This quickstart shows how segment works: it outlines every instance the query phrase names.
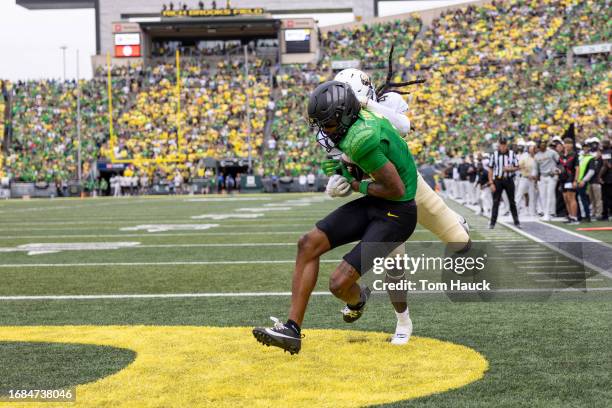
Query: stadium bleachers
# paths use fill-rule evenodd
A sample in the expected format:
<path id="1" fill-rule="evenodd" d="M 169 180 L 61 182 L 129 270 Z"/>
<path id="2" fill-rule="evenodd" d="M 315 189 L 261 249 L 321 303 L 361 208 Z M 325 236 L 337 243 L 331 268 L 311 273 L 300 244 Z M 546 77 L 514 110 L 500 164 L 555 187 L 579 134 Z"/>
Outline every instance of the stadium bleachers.
<path id="1" fill-rule="evenodd" d="M 7 162 L 11 169 L 15 178 L 25 181 L 44 181 L 51 182 L 74 177 L 77 171 L 77 155 L 78 143 L 75 124 L 76 118 L 76 97 L 77 87 L 75 82 L 62 82 L 51 80 L 19 82 L 14 85 L 12 105 L 13 142 Z M 98 156 L 98 145 L 106 139 L 106 120 L 100 107 L 100 101 L 105 100 L 103 89 L 99 87 L 95 81 L 82 81 L 83 92 L 82 105 L 82 128 L 81 149 L 84 162 L 93 162 Z"/>
<path id="2" fill-rule="evenodd" d="M 515 79 L 524 77 L 525 71 L 541 65 L 540 58 L 559 28 L 574 17 L 574 11 L 578 1 L 550 1 L 534 3 L 523 1 L 496 2 L 480 7 L 470 6 L 443 14 L 415 44 L 414 62 L 408 68 L 427 73 L 429 80 L 425 86 L 417 88 L 413 93 L 411 107 L 416 141 L 412 149 L 419 153 L 424 148 L 424 155 L 439 158 L 440 146 L 450 150 L 460 149 L 462 154 L 476 150 L 482 145 L 502 134 L 518 137 L 521 125 L 517 122 L 529 108 L 511 109 L 506 108 L 512 101 L 507 99 L 508 90 L 516 89 Z"/>
<path id="3" fill-rule="evenodd" d="M 332 59 L 358 59 L 379 85 L 386 74 L 387 54 L 392 42 L 396 45 L 394 81 L 427 77 L 427 83 L 411 88 L 407 98 L 413 130 L 409 145 L 420 160 L 436 159 L 457 149 L 461 155 L 478 150 L 500 135 L 535 140 L 559 135 L 574 121 L 580 126 L 580 139 L 606 133 L 606 92 L 612 79 L 608 55 L 574 59 L 572 67 L 566 61 L 568 47 L 612 39 L 610 0 L 546 0 L 540 1 L 512 0 L 480 6 L 469 6 L 445 12 L 424 30 L 418 17 L 333 31 L 322 34 L 322 58 L 318 67 L 294 66 L 274 67 L 264 59 L 256 59 L 250 68 L 249 85 L 245 89 L 242 62 L 208 62 L 194 57 L 183 63 L 180 124 L 184 145 L 177 147 L 175 67 L 167 62 L 149 66 L 114 67 L 112 71 L 116 145 L 112 152 L 109 141 L 105 71 L 98 72 L 92 80 L 82 82 L 82 156 L 89 166 L 99 157 L 135 160 L 135 173 L 171 179 L 177 171 L 191 178 L 201 158 L 247 157 L 245 93 L 251 100 L 251 144 L 258 174 L 279 176 L 318 173 L 317 164 L 324 154 L 314 141 L 305 114 L 308 94 L 317 84 L 332 77 L 330 66 Z M 14 83 L 12 111 L 13 138 L 9 156 L 3 159 L 15 178 L 27 181 L 72 179 L 76 172 L 76 149 L 75 120 L 76 86 L 73 82 L 31 81 Z M 146 165 L 137 162 L 176 155 L 185 155 L 186 163 Z M 267 118 L 273 118 L 268 135 L 265 131 Z"/>
<path id="4" fill-rule="evenodd" d="M 398 58 L 403 61 L 414 40 L 421 29 L 421 20 L 414 15 L 404 20 L 398 20 L 382 23 L 366 24 L 353 28 L 326 32 L 322 34 L 322 42 L 321 46 L 324 54 L 323 61 L 324 66 L 329 66 L 332 60 L 357 60 L 361 62 L 363 68 L 368 69 L 385 68 L 387 57 L 386 53 L 391 44 L 395 44 Z"/>
<path id="5" fill-rule="evenodd" d="M 295 176 L 311 172 L 317 172 L 318 161 L 321 156 L 321 151 L 312 136 L 312 132 L 309 127 L 306 114 L 307 103 L 309 94 L 313 88 L 328 77 L 316 71 L 311 71 L 302 66 L 292 66 L 285 69 L 277 75 L 277 81 L 282 91 L 281 95 L 276 103 L 272 128 L 272 135 L 264 154 L 265 175 L 286 175 Z"/>

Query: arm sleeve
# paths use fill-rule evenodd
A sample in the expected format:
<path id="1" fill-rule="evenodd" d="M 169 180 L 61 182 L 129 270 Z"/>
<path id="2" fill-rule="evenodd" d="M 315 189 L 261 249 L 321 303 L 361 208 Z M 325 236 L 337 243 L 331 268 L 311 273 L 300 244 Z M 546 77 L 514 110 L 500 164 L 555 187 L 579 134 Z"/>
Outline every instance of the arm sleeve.
<path id="1" fill-rule="evenodd" d="M 582 181 L 586 183 L 590 181 L 590 180 L 593 176 L 595 173 L 596 172 L 592 169 L 589 169 L 584 177 Z"/>
<path id="2" fill-rule="evenodd" d="M 394 109 L 385 106 L 375 101 L 369 100 L 366 108 L 387 118 L 400 132 L 403 135 L 410 131 L 410 121 L 407 116 L 403 113 L 396 112 Z"/>

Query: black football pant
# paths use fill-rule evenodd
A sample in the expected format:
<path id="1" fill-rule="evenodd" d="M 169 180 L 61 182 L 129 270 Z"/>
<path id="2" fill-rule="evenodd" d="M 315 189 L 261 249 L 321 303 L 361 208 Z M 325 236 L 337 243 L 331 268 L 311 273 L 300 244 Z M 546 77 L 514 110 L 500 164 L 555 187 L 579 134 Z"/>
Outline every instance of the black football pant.
<path id="1" fill-rule="evenodd" d="M 602 190 L 603 208 L 602 215 L 604 218 L 608 218 L 612 213 L 612 184 L 603 184 L 602 186 Z"/>
<path id="2" fill-rule="evenodd" d="M 494 179 L 495 188 L 495 192 L 491 195 L 493 195 L 493 205 L 491 218 L 490 223 L 491 225 L 495 225 L 498 215 L 499 207 L 503 191 L 506 191 L 508 198 L 510 209 L 515 225 L 519 225 L 519 220 L 515 200 L 515 186 L 513 178 L 504 178 L 502 179 Z"/>

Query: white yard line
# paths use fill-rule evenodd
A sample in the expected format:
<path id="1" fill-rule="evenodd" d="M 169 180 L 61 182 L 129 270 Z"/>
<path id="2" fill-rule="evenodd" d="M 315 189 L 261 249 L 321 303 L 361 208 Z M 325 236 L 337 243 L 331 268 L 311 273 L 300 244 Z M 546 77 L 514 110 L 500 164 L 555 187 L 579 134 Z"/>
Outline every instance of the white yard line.
<path id="1" fill-rule="evenodd" d="M 16 301 L 23 300 L 27 301 L 36 300 L 90 300 L 123 299 L 151 299 L 174 298 L 206 298 L 247 297 L 287 297 L 291 296 L 291 292 L 226 292 L 224 293 L 177 293 L 155 294 L 110 294 L 88 295 L 32 295 L 0 296 L 0 301 Z M 509 288 L 507 289 L 496 289 L 489 291 L 496 293 L 524 293 L 569 292 L 582 292 L 582 289 L 572 288 Z M 585 288 L 589 292 L 607 292 L 612 291 L 612 287 L 600 287 L 596 288 Z M 418 291 L 410 291 L 410 294 L 442 294 L 448 292 L 440 291 Z M 331 292 L 313 292 L 312 296 L 331 296 Z M 384 296 L 385 292 L 375 291 L 371 293 Z M 459 291 L 451 291 L 450 293 L 467 293 Z"/>
<path id="2" fill-rule="evenodd" d="M 261 260 L 239 261 L 183 261 L 161 262 L 104 262 L 82 263 L 62 263 L 56 264 L 50 263 L 28 264 L 0 264 L 0 268 L 34 268 L 57 267 L 61 268 L 74 267 L 109 266 L 168 266 L 191 265 L 234 265 L 267 264 L 294 264 L 296 260 L 293 259 L 289 260 Z M 320 260 L 321 263 L 337 263 L 342 261 L 339 259 L 337 260 Z"/>
<path id="3" fill-rule="evenodd" d="M 15 221 L 0 222 L 0 226 L 11 225 L 54 225 L 58 224 L 63 225 L 91 225 L 116 224 L 123 225 L 127 223 L 133 224 L 136 223 L 155 222 L 160 221 L 150 218 L 152 217 L 135 217 L 127 219 L 116 219 L 118 218 L 100 219 L 96 218 L 95 221 L 76 221 L 72 218 L 64 219 L 56 219 L 36 222 L 36 221 L 29 222 Z M 311 220 L 315 221 L 319 218 L 315 216 L 307 217 L 294 216 L 288 217 L 283 217 L 275 215 L 273 220 L 282 220 L 286 221 L 291 220 Z M 264 217 L 256 219 L 249 218 L 247 219 L 231 219 L 232 222 L 260 222 L 264 220 L 272 221 L 272 218 L 267 218 Z M 169 223 L 190 223 L 193 221 L 183 218 L 179 219 L 164 219 L 164 222 Z"/>
<path id="4" fill-rule="evenodd" d="M 41 235 L 19 236 L 0 236 L 0 239 L 38 239 L 61 238 L 111 238 L 134 237 L 169 237 L 210 236 L 221 236 L 266 235 L 280 235 L 301 234 L 306 232 L 302 230 L 300 231 L 271 231 L 263 232 L 259 231 L 249 232 L 221 232 L 195 233 L 157 233 L 135 234 L 90 234 L 68 235 Z"/>
<path id="5" fill-rule="evenodd" d="M 91 230 L 106 230 L 115 231 L 120 230 L 120 227 L 125 228 L 133 228 L 139 225 L 128 225 L 124 224 L 119 226 L 111 227 L 107 226 L 103 227 L 57 227 L 35 228 L 23 227 L 25 228 L 2 228 L 3 231 L 12 231 L 10 232 L 19 231 L 27 232 L 34 231 L 73 231 L 80 230 L 84 231 Z M 262 229 L 261 225 L 247 225 L 225 224 L 221 224 L 215 229 L 219 230 L 224 228 L 233 229 L 248 229 L 253 228 Z M 288 224 L 270 224 L 265 227 L 273 229 L 277 227 L 305 227 L 306 230 L 308 226 L 312 227 L 313 224 L 309 223 L 307 224 L 292 223 Z M 195 225 L 199 225 L 192 222 L 190 223 L 166 223 L 163 225 L 170 225 L 180 227 L 182 226 L 187 227 Z M 144 224 L 147 225 L 157 225 L 155 224 Z"/>
<path id="6" fill-rule="evenodd" d="M 506 251 L 500 248 L 499 247 L 499 252 L 501 252 L 505 255 L 511 256 L 512 255 L 535 255 L 539 254 L 544 255 L 552 253 L 550 252 L 552 251 L 540 250 L 532 250 L 526 249 L 519 251 Z"/>
<path id="7" fill-rule="evenodd" d="M 133 248 L 188 248 L 195 247 L 193 248 L 202 247 L 257 247 L 280 246 L 297 246 L 296 242 L 289 242 L 287 243 L 222 243 L 214 244 L 216 243 L 206 244 L 162 244 L 142 245 L 136 246 Z"/>
<path id="8" fill-rule="evenodd" d="M 577 275 L 584 272 L 577 271 L 567 272 L 563 272 L 551 271 L 549 272 L 527 272 L 527 275 L 573 275 Z"/>
<path id="9" fill-rule="evenodd" d="M 545 266 L 547 265 L 542 265 L 538 266 L 534 265 L 535 266 L 520 266 L 517 268 L 522 269 L 542 269 L 546 268 L 565 269 L 573 268 L 577 269 L 580 268 L 580 265 L 551 265 Z"/>
<path id="10" fill-rule="evenodd" d="M 593 278 L 589 278 L 585 279 L 581 278 L 560 278 L 556 279 L 536 279 L 535 282 L 584 282 L 589 281 L 587 282 L 603 281 L 603 279 Z"/>
<path id="11" fill-rule="evenodd" d="M 521 254 L 520 259 L 530 259 L 537 260 L 542 259 L 542 256 L 544 255 L 548 256 L 553 255 L 549 253 L 549 254 L 537 254 L 533 256 L 522 255 Z M 498 257 L 488 257 L 489 260 L 493 259 L 498 260 L 502 260 L 511 261 L 508 256 L 502 256 Z M 525 261 L 525 263 L 529 263 L 533 261 Z M 512 263 L 516 263 L 518 262 L 514 262 Z"/>

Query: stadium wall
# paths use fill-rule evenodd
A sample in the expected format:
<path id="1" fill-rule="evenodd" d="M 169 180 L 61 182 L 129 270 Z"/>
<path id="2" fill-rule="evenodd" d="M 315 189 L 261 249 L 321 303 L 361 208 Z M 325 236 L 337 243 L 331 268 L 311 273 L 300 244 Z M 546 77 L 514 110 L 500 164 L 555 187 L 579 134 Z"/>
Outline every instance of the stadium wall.
<path id="1" fill-rule="evenodd" d="M 268 12 L 279 14 L 302 13 L 306 11 L 315 12 L 325 12 L 325 10 L 342 9 L 352 9 L 355 16 L 359 16 L 364 20 L 374 18 L 374 0 L 336 0 L 332 3 L 325 0 L 295 1 L 288 2 L 284 0 L 231 0 L 231 8 L 249 8 L 262 7 Z M 153 1 L 145 0 L 99 0 L 101 54 L 104 55 L 108 52 L 113 52 L 112 22 L 126 20 L 125 15 L 153 15 L 161 13 L 162 4 L 169 2 L 164 0 Z M 225 5 L 224 0 L 217 0 L 219 9 Z M 196 5 L 195 1 L 189 3 L 192 7 Z"/>

